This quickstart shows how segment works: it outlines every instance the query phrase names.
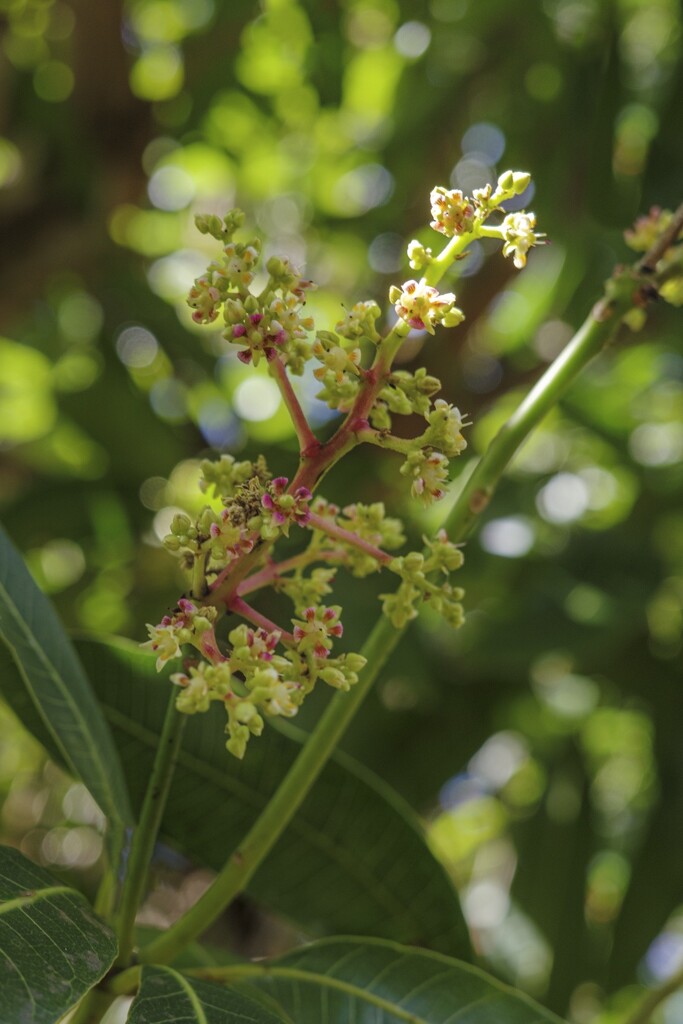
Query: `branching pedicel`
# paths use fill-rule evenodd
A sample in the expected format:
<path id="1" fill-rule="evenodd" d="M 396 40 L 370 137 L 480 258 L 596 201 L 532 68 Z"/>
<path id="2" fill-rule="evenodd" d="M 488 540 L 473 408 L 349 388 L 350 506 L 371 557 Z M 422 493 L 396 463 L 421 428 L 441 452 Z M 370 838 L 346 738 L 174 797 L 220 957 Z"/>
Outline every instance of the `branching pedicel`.
<path id="1" fill-rule="evenodd" d="M 426 505 L 444 496 L 450 459 L 464 451 L 463 418 L 457 407 L 435 397 L 442 385 L 422 368 L 412 372 L 391 369 L 395 355 L 411 327 L 434 334 L 436 326 L 455 327 L 465 318 L 452 293 L 440 294 L 435 284 L 477 237 L 498 238 L 518 269 L 525 265 L 528 250 L 540 241 L 533 213 L 510 213 L 497 224 L 488 222 L 504 202 L 526 190 L 530 175 L 508 171 L 497 182 L 465 198 L 460 191 L 435 188 L 431 194 L 432 227 L 450 240 L 437 256 L 414 240 L 408 247 L 409 265 L 423 276 L 391 288 L 389 296 L 400 319 L 384 338 L 376 327 L 381 311 L 376 302 L 358 302 L 331 331 L 319 331 L 309 340 L 315 324 L 302 310 L 311 284 L 286 259 L 270 258 L 267 263 L 268 281 L 258 296 L 250 291 L 261 248 L 258 239 L 245 244 L 233 240 L 244 215 L 233 209 L 222 221 L 214 215 L 196 217 L 197 228 L 223 244 L 223 252 L 195 282 L 188 299 L 196 323 L 211 324 L 223 313 L 226 341 L 239 346 L 238 358 L 254 365 L 265 359 L 290 414 L 300 445 L 300 465 L 293 480 L 272 476 L 263 458 L 239 462 L 229 455 L 202 462 L 201 490 L 219 501 L 203 508 L 196 520 L 177 514 L 164 544 L 179 556 L 192 581 L 191 598 L 181 598 L 173 613 L 148 630 L 159 670 L 188 644 L 197 652 L 171 680 L 180 686 L 177 709 L 188 714 L 206 711 L 219 700 L 227 711 L 228 750 L 241 759 L 250 736 L 262 733 L 265 715 L 292 716 L 319 679 L 338 690 L 349 690 L 366 660 L 355 653 L 332 654 L 334 641 L 342 636 L 341 607 L 325 603 L 339 566 L 360 578 L 385 568 L 400 578 L 399 589 L 382 595 L 384 612 L 398 629 L 417 615 L 417 606 L 426 601 L 455 628 L 462 623 L 462 591 L 449 583 L 449 574 L 462 565 L 462 553 L 441 530 L 421 553 L 393 554 L 405 541 L 401 521 L 386 515 L 384 504 L 351 504 L 341 509 L 312 493 L 325 472 L 358 443 L 371 443 L 405 456 L 401 471 L 411 482 L 411 494 Z M 333 437 L 323 444 L 313 435 L 287 374 L 300 375 L 311 358 L 321 364 L 313 371 L 323 388 L 318 396 L 345 416 Z M 291 632 L 270 621 L 249 604 L 245 597 L 269 585 L 287 596 L 295 608 Z M 278 563 L 272 554 L 279 537 L 306 530 L 309 541 L 300 553 Z M 412 440 L 392 435 L 392 415 L 423 415 L 426 429 Z M 215 630 L 221 613 L 227 611 L 246 621 L 228 633 L 229 647 L 218 642 Z"/>

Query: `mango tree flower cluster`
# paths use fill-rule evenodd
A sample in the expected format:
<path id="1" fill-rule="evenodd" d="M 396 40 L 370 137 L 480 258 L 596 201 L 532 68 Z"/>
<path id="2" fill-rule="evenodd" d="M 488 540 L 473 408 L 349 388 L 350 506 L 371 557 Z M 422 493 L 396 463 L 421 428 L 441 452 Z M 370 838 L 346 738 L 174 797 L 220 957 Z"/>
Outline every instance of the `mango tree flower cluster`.
<path id="1" fill-rule="evenodd" d="M 466 419 L 457 407 L 438 397 L 440 382 L 423 368 L 394 370 L 393 362 L 404 339 L 412 328 L 435 335 L 465 320 L 452 292 L 438 292 L 438 282 L 476 237 L 498 238 L 517 267 L 524 266 L 529 249 L 540 242 L 533 213 L 504 211 L 504 202 L 522 193 L 529 185 L 529 175 L 511 171 L 469 198 L 457 190 L 435 188 L 431 195 L 431 226 L 449 241 L 439 254 L 413 240 L 408 247 L 409 266 L 422 275 L 391 287 L 388 298 L 398 318 L 394 326 L 382 333 L 380 304 L 366 299 L 344 309 L 333 330 L 317 330 L 304 305 L 312 284 L 287 260 L 274 257 L 265 262 L 266 282 L 257 294 L 252 288 L 260 262 L 260 240 L 238 237 L 245 219 L 240 211 L 197 217 L 197 229 L 219 241 L 222 250 L 192 286 L 187 300 L 195 322 L 208 325 L 223 320 L 223 337 L 243 362 L 255 365 L 264 360 L 281 393 L 299 442 L 300 462 L 293 478 L 272 474 L 264 458 L 238 461 L 228 454 L 201 463 L 200 489 L 208 500 L 197 516 L 177 513 L 164 543 L 187 572 L 191 590 L 158 625 L 150 625 L 147 646 L 155 653 L 157 668 L 182 660 L 170 678 L 178 687 L 177 708 L 187 714 L 202 713 L 218 702 L 225 708 L 228 751 L 242 758 L 251 736 L 259 736 L 269 716 L 293 717 L 318 680 L 343 691 L 354 685 L 366 661 L 358 653 L 338 650 L 343 638 L 342 609 L 330 598 L 339 569 L 359 578 L 382 571 L 396 578 L 396 588 L 380 595 L 384 612 L 398 628 L 428 606 L 454 628 L 462 624 L 462 591 L 450 583 L 450 573 L 462 566 L 462 551 L 442 532 L 425 542 L 425 550 L 396 554 L 406 544 L 403 524 L 380 503 L 335 505 L 315 493 L 318 483 L 336 461 L 364 442 L 400 454 L 411 495 L 425 506 L 441 499 L 447 491 L 450 460 L 464 452 Z M 321 389 L 318 396 L 341 415 L 336 431 L 324 443 L 313 433 L 291 382 L 312 359 Z M 292 603 L 292 616 L 275 623 L 258 609 L 258 595 L 269 587 Z M 424 429 L 410 439 L 392 434 L 393 417 L 416 415 L 424 421 Z M 289 538 L 286 557 L 277 552 L 281 538 Z M 232 623 L 227 633 L 220 628 L 223 615 Z"/>

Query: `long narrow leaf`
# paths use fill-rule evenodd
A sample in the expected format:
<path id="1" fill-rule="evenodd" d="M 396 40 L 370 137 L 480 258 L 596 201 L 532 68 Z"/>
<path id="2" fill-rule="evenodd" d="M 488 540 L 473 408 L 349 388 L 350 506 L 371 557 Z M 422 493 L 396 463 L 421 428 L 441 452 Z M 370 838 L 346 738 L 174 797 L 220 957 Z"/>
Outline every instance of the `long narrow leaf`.
<path id="1" fill-rule="evenodd" d="M 131 818 L 130 806 L 121 768 L 109 729 L 78 658 L 50 602 L 34 583 L 21 557 L 0 527 L 0 637 L 8 647 L 19 670 L 22 687 L 30 697 L 42 724 L 69 769 L 83 781 L 106 814 L 116 822 L 129 822 Z"/>

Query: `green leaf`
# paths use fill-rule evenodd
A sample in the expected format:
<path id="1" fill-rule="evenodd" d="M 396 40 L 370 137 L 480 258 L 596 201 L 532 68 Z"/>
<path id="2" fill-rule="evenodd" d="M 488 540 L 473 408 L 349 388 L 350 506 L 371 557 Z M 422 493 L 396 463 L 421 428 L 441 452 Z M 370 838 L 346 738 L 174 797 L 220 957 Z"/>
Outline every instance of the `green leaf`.
<path id="1" fill-rule="evenodd" d="M 274 1013 L 238 992 L 186 977 L 171 968 L 151 966 L 142 968 L 142 977 L 140 989 L 130 1008 L 127 1024 L 167 1024 L 172 1021 L 184 1024 L 282 1024 L 289 1021 L 284 1015 Z"/>
<path id="2" fill-rule="evenodd" d="M 19 670 L 20 680 L 3 681 L 2 689 L 13 707 L 12 690 L 16 688 L 29 695 L 41 725 L 38 738 L 47 733 L 67 766 L 85 784 L 106 814 L 116 822 L 129 822 L 131 818 L 130 806 L 122 772 L 110 732 L 77 656 L 52 606 L 33 581 L 20 556 L 0 527 L 0 637 L 7 645 Z"/>
<path id="3" fill-rule="evenodd" d="M 445 1024 L 457 1020 L 467 1024 L 535 1024 L 560 1020 L 526 997 L 470 966 L 436 954 L 413 950 L 385 942 L 363 942 L 350 938 L 318 942 L 286 956 L 264 969 L 256 984 L 299 1020 L 314 1020 L 320 1024 L 343 1024 L 350 1020 L 372 1020 L 373 1024 Z"/>
<path id="4" fill-rule="evenodd" d="M 338 756 L 326 767 L 294 819 L 248 887 L 253 897 L 314 935 L 344 932 L 378 935 L 451 953 L 469 954 L 467 934 L 455 891 L 442 865 L 435 858 L 411 809 L 387 786 L 348 757 Z M 240 763 L 225 751 L 224 721 L 219 713 L 193 716 L 187 724 L 162 827 L 163 834 L 194 859 L 218 870 L 251 826 L 298 753 L 301 742 L 270 728 L 251 743 L 245 759 Z M 79 643 L 79 652 L 91 676 L 118 745 L 134 804 L 139 805 L 151 766 L 168 695 L 168 681 L 155 673 L 154 658 L 130 644 L 109 645 L 91 641 Z"/>
<path id="5" fill-rule="evenodd" d="M 234 983 L 244 982 L 267 994 L 297 1021 L 319 1024 L 366 1024 L 501 1024 L 560 1024 L 560 1019 L 527 997 L 475 968 L 438 954 L 415 950 L 380 940 L 371 941 L 352 938 L 333 938 L 308 945 L 266 965 L 253 964 L 222 970 L 222 977 Z"/>
<path id="6" fill-rule="evenodd" d="M 117 947 L 113 933 L 95 914 L 83 894 L 60 883 L 13 848 L 0 847 L 0 1021 L 30 1024 L 54 1024 L 87 992 L 103 977 L 115 959 Z"/>

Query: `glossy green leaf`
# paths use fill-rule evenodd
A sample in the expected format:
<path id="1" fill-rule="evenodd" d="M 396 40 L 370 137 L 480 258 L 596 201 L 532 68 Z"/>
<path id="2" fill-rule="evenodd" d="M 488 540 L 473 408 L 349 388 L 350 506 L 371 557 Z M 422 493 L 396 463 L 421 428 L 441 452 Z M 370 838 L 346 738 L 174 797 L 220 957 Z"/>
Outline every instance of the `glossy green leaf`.
<path id="1" fill-rule="evenodd" d="M 320 1024 L 454 1024 L 526 1024 L 559 1024 L 560 1019 L 527 997 L 475 968 L 438 954 L 411 949 L 380 940 L 370 941 L 351 938 L 333 938 L 306 946 L 264 966 L 254 964 L 229 969 L 224 976 L 233 983 L 241 981 L 266 993 L 296 1021 Z"/>
<path id="2" fill-rule="evenodd" d="M 117 950 L 115 937 L 108 927 L 98 918 L 82 894 L 60 883 L 13 848 L 0 847 L 0 1021 L 15 1024 L 53 1024 L 101 979 L 113 963 Z"/>
<path id="3" fill-rule="evenodd" d="M 34 583 L 20 555 L 0 527 L 0 637 L 8 647 L 19 670 L 20 680 L 10 680 L 9 690 L 18 688 L 28 694 L 43 728 L 39 732 L 47 732 L 68 768 L 83 781 L 106 814 L 115 821 L 131 821 L 131 812 L 123 776 L 111 735 L 80 662 L 51 604 Z M 3 684 L 3 693 L 9 688 Z"/>
<path id="4" fill-rule="evenodd" d="M 290 1021 L 286 1016 L 273 1013 L 257 1002 L 233 990 L 186 977 L 174 970 L 166 967 L 147 966 L 143 968 L 140 989 L 129 1011 L 128 1024 L 167 1024 L 172 1021 L 181 1024 L 282 1024 Z"/>
<path id="5" fill-rule="evenodd" d="M 435 859 L 410 808 L 386 785 L 349 758 L 338 756 L 324 771 L 291 824 L 249 885 L 253 897 L 314 935 L 354 931 L 466 955 L 469 945 L 456 893 L 441 864 Z M 195 860 L 218 869 L 255 820 L 299 751 L 300 742 L 271 728 L 251 743 L 242 763 L 225 751 L 224 722 L 216 707 L 215 712 L 195 716 L 188 721 L 162 828 L 165 835 Z M 155 674 L 154 659 L 130 644 L 113 646 L 90 641 L 79 644 L 79 651 L 94 683 L 118 745 L 135 805 L 139 804 L 149 773 L 168 694 L 169 682 Z"/>

